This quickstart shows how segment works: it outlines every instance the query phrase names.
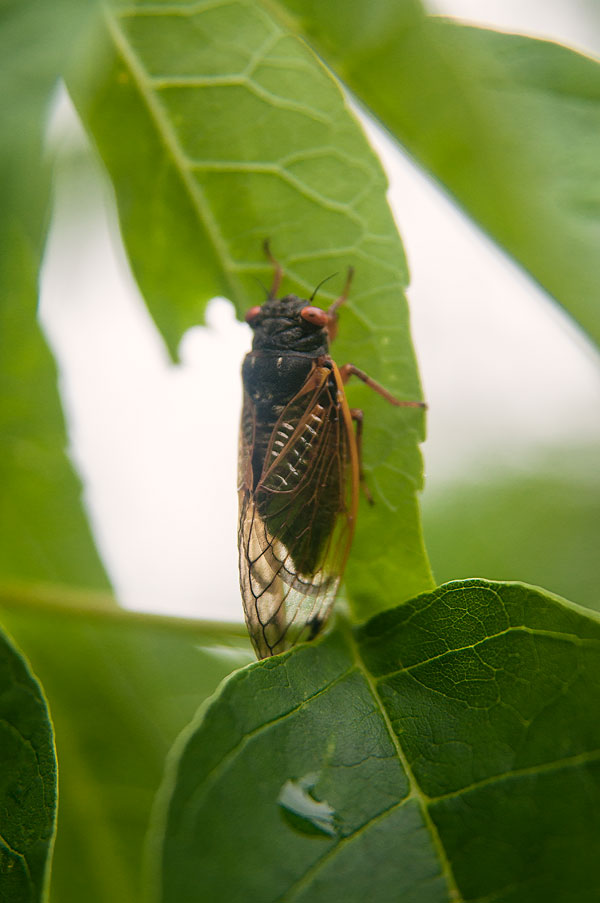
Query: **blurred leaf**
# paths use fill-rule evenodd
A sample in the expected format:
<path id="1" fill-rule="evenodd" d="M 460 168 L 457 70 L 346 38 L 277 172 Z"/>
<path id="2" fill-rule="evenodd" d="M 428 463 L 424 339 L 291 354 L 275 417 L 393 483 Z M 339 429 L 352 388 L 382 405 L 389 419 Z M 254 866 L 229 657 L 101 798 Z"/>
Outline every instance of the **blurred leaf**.
<path id="1" fill-rule="evenodd" d="M 598 253 L 600 160 L 600 67 L 596 61 L 554 43 L 464 26 L 425 14 L 417 0 L 390 3 L 385 0 L 356 0 L 324 3 L 313 0 L 284 0 L 279 4 L 296 15 L 291 27 L 306 34 L 337 74 L 430 173 L 444 185 L 473 218 L 576 318 L 595 340 L 600 342 L 600 257 Z"/>
<path id="2" fill-rule="evenodd" d="M 65 594 L 66 604 L 50 599 L 45 602 L 39 589 L 30 599 L 7 592 L 0 601 L 0 616 L 32 660 L 45 688 L 52 709 L 60 767 L 60 809 L 51 888 L 55 903 L 133 903 L 140 898 L 140 871 L 143 839 L 147 828 L 153 798 L 163 770 L 166 752 L 198 706 L 228 673 L 254 658 L 248 639 L 239 635 L 241 628 L 130 614 L 92 595 L 86 600 Z"/>
<path id="3" fill-rule="evenodd" d="M 472 581 L 450 584 L 372 619 L 362 628 L 335 631 L 321 641 L 256 664 L 232 676 L 201 716 L 180 739 L 162 788 L 162 811 L 154 829 L 153 863 L 162 860 L 161 903 L 190 903 L 199 899 L 246 903 L 276 901 L 387 903 L 392 899 L 416 903 L 482 899 L 514 903 L 590 903 L 597 899 L 597 863 L 600 850 L 600 721 L 591 715 L 600 706 L 600 622 L 576 607 L 524 585 Z M 289 781 L 305 795 L 301 805 L 289 798 Z M 327 831 L 314 823 L 327 812 Z"/>
<path id="4" fill-rule="evenodd" d="M 0 899 L 6 903 L 33 903 L 46 899 L 47 869 L 55 832 L 57 789 L 57 772 L 51 722 L 40 687 L 25 661 L 0 630 Z"/>
<path id="5" fill-rule="evenodd" d="M 350 300 L 342 315 L 336 354 L 340 362 L 353 361 L 402 398 L 417 399 L 420 393 L 403 290 L 408 277 L 403 252 L 385 196 L 386 182 L 381 167 L 329 74 L 302 42 L 279 26 L 261 4 L 230 3 L 126 5 L 107 11 L 103 30 L 94 30 L 69 81 L 70 90 L 108 168 L 115 187 L 125 241 L 135 273 L 152 312 L 174 351 L 183 330 L 200 319 L 207 300 L 216 293 L 227 291 L 240 312 L 263 298 L 254 276 L 270 282 L 271 272 L 261 247 L 266 236 L 286 269 L 285 291 L 296 290 L 306 296 L 325 275 L 340 273 L 319 295 L 332 300 L 340 290 L 348 264 L 357 266 Z M 361 617 L 431 586 L 431 580 L 422 544 L 415 495 L 422 481 L 418 441 L 422 433 L 421 413 L 395 410 L 363 385 L 349 389 L 351 404 L 366 407 L 364 460 L 369 483 L 379 505 L 362 513 L 348 574 L 349 599 Z"/>
<path id="6" fill-rule="evenodd" d="M 599 610 L 600 558 L 600 476 L 598 469 L 600 448 L 579 451 L 570 448 L 567 462 L 563 454 L 560 462 L 550 457 L 532 461 L 527 472 L 509 471 L 502 474 L 483 474 L 471 477 L 467 482 L 459 481 L 423 496 L 423 519 L 427 545 L 436 577 L 442 582 L 474 576 L 508 580 L 520 579 L 532 584 L 547 586 L 583 605 Z"/>
<path id="7" fill-rule="evenodd" d="M 12 580 L 53 580 L 99 586 L 107 583 L 81 509 L 79 485 L 66 458 L 64 425 L 56 388 L 56 369 L 35 320 L 38 274 L 48 214 L 50 170 L 42 149 L 47 109 L 67 51 L 88 10 L 86 4 L 64 0 L 51 4 L 37 0 L 4 2 L 0 16 L 0 104 L 4 135 L 0 147 L 0 208 L 0 432 L 2 439 L 0 446 L 0 577 Z"/>

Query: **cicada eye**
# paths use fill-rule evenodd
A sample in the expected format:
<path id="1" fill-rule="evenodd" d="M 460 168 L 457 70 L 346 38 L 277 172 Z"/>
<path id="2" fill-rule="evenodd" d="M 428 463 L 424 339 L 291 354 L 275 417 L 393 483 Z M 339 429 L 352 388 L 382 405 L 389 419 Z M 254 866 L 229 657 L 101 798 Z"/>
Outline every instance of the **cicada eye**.
<path id="1" fill-rule="evenodd" d="M 326 327 L 328 324 L 330 319 L 328 313 L 317 307 L 308 306 L 303 308 L 300 313 L 302 318 L 313 325 L 319 327 Z"/>
<path id="2" fill-rule="evenodd" d="M 245 315 L 245 320 L 250 326 L 261 311 L 261 306 L 255 306 L 248 310 Z"/>

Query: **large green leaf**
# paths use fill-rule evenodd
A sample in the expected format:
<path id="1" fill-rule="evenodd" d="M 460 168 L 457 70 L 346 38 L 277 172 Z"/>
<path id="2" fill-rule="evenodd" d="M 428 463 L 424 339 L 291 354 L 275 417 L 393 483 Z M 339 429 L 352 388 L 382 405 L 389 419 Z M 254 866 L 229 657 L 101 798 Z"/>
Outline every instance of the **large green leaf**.
<path id="1" fill-rule="evenodd" d="M 595 715 L 600 704 L 600 621 L 578 608 L 525 585 L 472 581 L 452 583 L 378 616 L 361 628 L 336 630 L 322 641 L 255 665 L 234 675 L 177 745 L 162 791 L 162 814 L 155 828 L 154 851 L 162 844 L 162 875 L 156 878 L 162 903 L 197 901 L 350 901 L 501 901 L 505 903 L 590 903 L 597 898 L 597 864 L 600 848 L 600 723 Z"/>
<path id="2" fill-rule="evenodd" d="M 132 903 L 139 899 L 142 846 L 153 798 L 162 774 L 166 752 L 204 698 L 212 692 L 223 677 L 254 658 L 243 629 L 175 619 L 148 617 L 127 613 L 94 594 L 84 599 L 67 593 L 43 596 L 39 591 L 28 597 L 4 592 L 0 601 L 0 616 L 27 653 L 43 683 L 52 708 L 60 768 L 60 808 L 51 889 L 52 900 L 58 903 Z"/>
<path id="3" fill-rule="evenodd" d="M 69 87 L 113 179 L 125 241 L 135 274 L 160 328 L 174 349 L 183 329 L 200 320 L 205 303 L 214 293 L 226 291 L 241 311 L 263 299 L 254 277 L 272 278 L 261 245 L 267 236 L 288 274 L 283 288 L 307 295 L 325 275 L 340 273 L 320 294 L 331 299 L 339 293 L 348 264 L 357 267 L 350 300 L 343 314 L 335 353 L 340 362 L 353 361 L 402 398 L 417 399 L 420 391 L 408 329 L 408 314 L 403 292 L 407 277 L 404 255 L 385 196 L 386 182 L 382 169 L 329 73 L 302 42 L 276 23 L 263 5 L 228 2 L 115 4 L 92 34 L 69 80 Z M 366 408 L 364 456 L 368 482 L 378 504 L 372 510 L 364 505 L 348 574 L 349 598 L 361 617 L 431 586 L 431 580 L 422 545 L 415 496 L 422 480 L 418 442 L 423 430 L 419 412 L 399 412 L 362 385 L 349 390 L 351 404 Z"/>
<path id="4" fill-rule="evenodd" d="M 39 685 L 23 658 L 0 630 L 0 899 L 5 903 L 36 903 L 46 898 L 48 862 L 54 840 L 57 792 L 57 773 L 52 728 L 46 704 Z"/>
<path id="5" fill-rule="evenodd" d="M 65 0 L 51 4 L 41 0 L 20 0 L 4 3 L 0 17 L 0 106 L 3 136 L 0 145 L 0 208 L 0 431 L 2 438 L 0 445 L 0 575 L 3 580 L 51 580 L 99 586 L 106 583 L 80 504 L 80 487 L 65 456 L 66 437 L 56 386 L 56 369 L 35 320 L 38 274 L 48 214 L 50 169 L 43 157 L 43 135 L 52 91 L 55 87 L 66 52 L 86 12 L 86 4 Z"/>
<path id="6" fill-rule="evenodd" d="M 414 156 L 517 261 L 574 316 L 596 341 L 600 341 L 600 256 L 597 252 L 600 209 L 597 188 L 600 178 L 600 67 L 597 62 L 553 43 L 463 26 L 425 14 L 417 0 L 353 0 L 322 3 L 317 0 L 282 0 L 280 5 L 296 17 L 291 27 L 307 35 L 335 71 Z"/>

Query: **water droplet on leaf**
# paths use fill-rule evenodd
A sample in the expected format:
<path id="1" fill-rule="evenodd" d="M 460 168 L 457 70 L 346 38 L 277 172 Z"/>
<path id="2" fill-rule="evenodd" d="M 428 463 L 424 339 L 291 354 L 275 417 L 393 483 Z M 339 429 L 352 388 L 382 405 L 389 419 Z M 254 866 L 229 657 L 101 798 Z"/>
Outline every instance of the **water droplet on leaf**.
<path id="1" fill-rule="evenodd" d="M 277 801 L 284 811 L 287 820 L 294 828 L 308 834 L 325 834 L 333 837 L 338 835 L 336 811 L 325 800 L 318 800 L 311 794 L 318 780 L 318 774 L 309 774 L 297 780 L 288 780 L 282 787 Z"/>

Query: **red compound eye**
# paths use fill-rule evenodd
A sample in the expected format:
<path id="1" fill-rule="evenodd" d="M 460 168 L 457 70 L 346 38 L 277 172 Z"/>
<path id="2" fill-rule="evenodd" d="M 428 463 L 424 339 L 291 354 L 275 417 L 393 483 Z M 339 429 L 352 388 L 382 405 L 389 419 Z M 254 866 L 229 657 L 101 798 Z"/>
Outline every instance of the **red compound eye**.
<path id="1" fill-rule="evenodd" d="M 301 310 L 301 317 L 314 326 L 325 327 L 328 325 L 330 319 L 328 313 L 317 307 L 307 306 Z"/>
<path id="2" fill-rule="evenodd" d="M 261 306 L 255 306 L 247 311 L 245 315 L 245 321 L 251 325 L 253 321 L 257 317 L 261 310 Z"/>

